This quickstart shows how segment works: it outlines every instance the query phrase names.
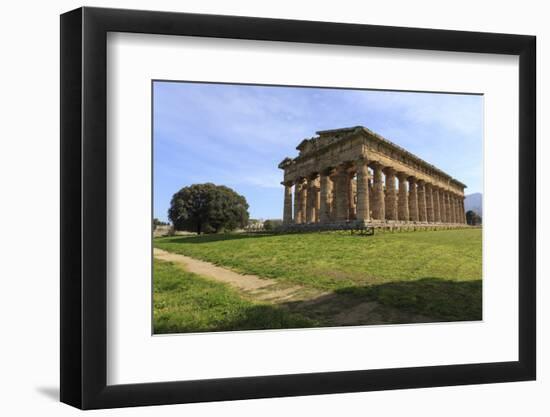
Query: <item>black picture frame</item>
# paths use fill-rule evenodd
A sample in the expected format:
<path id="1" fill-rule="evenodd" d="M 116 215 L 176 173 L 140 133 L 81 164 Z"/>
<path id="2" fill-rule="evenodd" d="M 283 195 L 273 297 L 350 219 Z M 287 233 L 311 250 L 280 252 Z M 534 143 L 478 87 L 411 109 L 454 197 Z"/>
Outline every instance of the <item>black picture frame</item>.
<path id="1" fill-rule="evenodd" d="M 88 409 L 276 397 L 533 380 L 536 376 L 536 152 L 535 136 L 536 80 L 536 38 L 532 36 L 288 20 L 83 7 L 61 15 L 61 354 L 61 401 L 79 408 Z M 106 262 L 107 254 L 107 180 L 106 41 L 108 32 L 122 32 L 328 44 L 517 55 L 519 59 L 519 307 L 519 361 L 504 362 L 265 376 L 118 385 L 107 386 L 107 308 Z"/>

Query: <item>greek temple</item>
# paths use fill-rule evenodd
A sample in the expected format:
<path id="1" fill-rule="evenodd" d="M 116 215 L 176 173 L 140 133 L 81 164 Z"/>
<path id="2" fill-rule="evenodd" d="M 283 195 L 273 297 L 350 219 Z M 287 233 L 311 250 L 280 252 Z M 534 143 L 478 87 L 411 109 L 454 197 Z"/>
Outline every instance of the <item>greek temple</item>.
<path id="1" fill-rule="evenodd" d="M 394 224 L 460 225 L 466 224 L 464 205 L 464 190 L 467 186 L 441 170 L 381 136 L 362 126 L 316 132 L 316 137 L 305 139 L 297 146 L 298 156 L 292 159 L 287 157 L 278 166 L 284 173 L 284 200 L 283 223 L 290 228 L 296 225 L 330 228 L 345 224 L 363 225 Z"/>

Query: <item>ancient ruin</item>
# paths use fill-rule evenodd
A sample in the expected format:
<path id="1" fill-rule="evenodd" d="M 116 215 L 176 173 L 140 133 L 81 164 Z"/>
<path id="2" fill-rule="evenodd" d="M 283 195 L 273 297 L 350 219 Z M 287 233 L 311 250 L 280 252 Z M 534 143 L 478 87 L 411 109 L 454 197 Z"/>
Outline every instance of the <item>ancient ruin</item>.
<path id="1" fill-rule="evenodd" d="M 297 229 L 324 229 L 339 228 L 344 224 L 356 227 L 388 225 L 400 225 L 461 226 L 466 224 L 464 205 L 464 184 L 437 168 L 388 140 L 362 126 L 317 132 L 317 137 L 303 140 L 297 147 L 299 154 L 295 159 L 285 158 L 278 166 L 284 170 L 284 205 L 283 220 L 285 227 Z"/>

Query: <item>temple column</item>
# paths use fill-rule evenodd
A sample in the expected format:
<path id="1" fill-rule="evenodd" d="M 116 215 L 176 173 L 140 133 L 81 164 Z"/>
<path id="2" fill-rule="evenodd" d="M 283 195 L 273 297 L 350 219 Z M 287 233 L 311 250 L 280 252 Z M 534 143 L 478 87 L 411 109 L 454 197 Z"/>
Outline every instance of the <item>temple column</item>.
<path id="1" fill-rule="evenodd" d="M 454 195 L 453 194 L 453 199 L 454 217 L 454 222 L 456 223 L 460 223 L 460 218 L 458 202 L 458 196 Z"/>
<path id="2" fill-rule="evenodd" d="M 305 223 L 312 223 L 315 215 L 314 196 L 315 192 L 314 187 L 314 176 L 309 176 L 307 179 L 307 191 L 305 217 Z"/>
<path id="3" fill-rule="evenodd" d="M 283 183 L 283 184 L 285 188 L 284 191 L 284 203 L 283 218 L 283 222 L 284 224 L 288 224 L 292 223 L 292 182 Z"/>
<path id="4" fill-rule="evenodd" d="M 425 184 L 426 196 L 426 204 L 427 222 L 429 223 L 433 223 L 434 221 L 434 210 L 433 189 L 432 184 L 428 183 Z"/>
<path id="5" fill-rule="evenodd" d="M 450 200 L 450 193 L 447 191 L 446 190 L 444 194 L 445 198 L 445 214 L 446 222 L 448 223 L 452 223 L 451 207 Z"/>
<path id="6" fill-rule="evenodd" d="M 396 177 L 396 172 L 393 168 L 389 167 L 385 169 L 386 179 L 385 207 L 386 215 L 386 219 L 391 220 L 398 220 L 398 206 L 397 202 Z"/>
<path id="7" fill-rule="evenodd" d="M 425 183 L 423 180 L 419 180 L 417 184 L 418 203 L 419 221 L 422 222 L 426 222 L 427 220 L 426 197 L 425 187 Z"/>
<path id="8" fill-rule="evenodd" d="M 330 203 L 329 199 L 330 195 L 330 176 L 332 172 L 331 168 L 321 172 L 320 175 L 319 210 L 319 223 L 329 223 L 330 219 Z"/>
<path id="9" fill-rule="evenodd" d="M 446 203 L 445 190 L 440 188 L 439 192 L 440 204 L 440 212 L 441 220 L 442 224 L 447 222 L 447 218 Z"/>
<path id="10" fill-rule="evenodd" d="M 451 223 L 456 223 L 456 199 L 453 193 L 450 193 L 450 205 L 451 219 Z"/>
<path id="11" fill-rule="evenodd" d="M 456 195 L 452 194 L 451 195 L 451 207 L 453 223 L 458 223 L 457 212 L 457 202 Z"/>
<path id="12" fill-rule="evenodd" d="M 367 221 L 370 219 L 369 196 L 369 176 L 368 167 L 366 159 L 361 159 L 356 162 L 357 180 L 357 195 L 356 218 L 359 221 Z"/>
<path id="13" fill-rule="evenodd" d="M 302 223 L 301 208 L 302 198 L 303 178 L 298 178 L 295 183 L 294 190 L 294 224 L 298 224 Z"/>
<path id="14" fill-rule="evenodd" d="M 304 178 L 304 182 L 301 184 L 300 191 L 300 199 L 299 203 L 300 217 L 300 223 L 306 223 L 307 199 L 308 189 L 308 185 L 305 179 Z"/>
<path id="15" fill-rule="evenodd" d="M 415 222 L 419 222 L 418 207 L 418 200 L 417 189 L 416 178 L 412 176 L 408 178 L 409 182 L 409 210 L 410 220 Z"/>
<path id="16" fill-rule="evenodd" d="M 333 202 L 335 206 L 335 220 L 339 222 L 343 222 L 347 221 L 348 209 L 348 175 L 347 170 L 344 166 L 340 166 L 335 176 L 334 189 L 334 197 Z"/>
<path id="17" fill-rule="evenodd" d="M 453 196 L 451 192 L 448 192 L 447 195 L 447 203 L 449 206 L 449 214 L 447 217 L 447 222 L 450 223 L 454 223 L 455 221 L 454 217 L 453 202 Z"/>
<path id="18" fill-rule="evenodd" d="M 442 220 L 441 215 L 441 207 L 440 192 L 438 187 L 433 187 L 433 191 L 434 211 L 434 221 L 439 224 Z"/>
<path id="19" fill-rule="evenodd" d="M 329 171 L 328 178 L 328 195 L 327 199 L 328 201 L 328 205 L 329 221 L 331 222 L 335 220 L 335 211 L 334 194 L 334 190 L 335 176 L 334 178 L 335 170 L 333 169 Z"/>
<path id="20" fill-rule="evenodd" d="M 404 173 L 399 173 L 398 176 L 399 183 L 398 186 L 399 187 L 398 194 L 398 219 L 401 221 L 409 221 L 409 211 L 408 200 L 407 179 L 407 175 Z"/>
<path id="21" fill-rule="evenodd" d="M 443 224 L 448 222 L 447 197 L 446 191 L 442 188 L 440 195 L 441 193 L 441 202 L 442 200 L 441 208 L 441 212 L 442 220 Z"/>
<path id="22" fill-rule="evenodd" d="M 461 204 L 462 218 L 462 222 L 463 224 L 467 224 L 466 216 L 465 211 L 464 196 L 462 196 L 461 199 Z"/>
<path id="23" fill-rule="evenodd" d="M 354 173 L 349 174 L 348 183 L 348 219 L 351 220 L 356 218 L 356 207 L 355 200 L 356 186 L 355 182 L 353 178 L 354 177 Z"/>
<path id="24" fill-rule="evenodd" d="M 382 178 L 382 167 L 379 163 L 375 162 L 373 165 L 373 177 L 374 181 L 373 186 L 373 193 L 374 191 L 373 202 L 374 205 L 373 210 L 373 218 L 377 220 L 384 220 L 385 218 L 384 186 Z"/>
<path id="25" fill-rule="evenodd" d="M 313 215 L 313 210 L 314 208 L 312 204 L 312 194 L 313 196 L 311 180 L 308 177 L 307 182 L 305 187 L 307 191 L 306 193 L 306 197 L 305 218 L 305 223 L 310 223 Z"/>
<path id="26" fill-rule="evenodd" d="M 374 198 L 373 181 L 372 177 L 369 172 L 368 189 L 369 187 L 369 211 L 370 209 L 369 218 L 371 219 L 373 218 L 372 214 L 373 212 L 374 202 Z"/>
<path id="27" fill-rule="evenodd" d="M 320 179 L 318 176 L 315 182 L 315 188 L 314 201 L 313 201 L 315 208 L 314 217 L 313 222 L 317 223 L 319 222 L 320 214 L 319 215 L 320 207 Z"/>

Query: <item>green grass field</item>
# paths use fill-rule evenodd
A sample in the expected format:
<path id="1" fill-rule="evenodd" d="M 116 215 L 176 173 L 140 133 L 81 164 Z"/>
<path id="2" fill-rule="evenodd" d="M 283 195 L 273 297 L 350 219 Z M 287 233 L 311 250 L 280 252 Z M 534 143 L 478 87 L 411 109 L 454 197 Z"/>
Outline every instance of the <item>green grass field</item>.
<path id="1" fill-rule="evenodd" d="M 204 260 L 241 272 L 274 279 L 284 282 L 358 298 L 376 301 L 384 305 L 446 321 L 481 319 L 482 267 L 482 229 L 461 229 L 457 230 L 426 231 L 403 233 L 378 233 L 373 236 L 362 236 L 335 232 L 279 235 L 257 235 L 229 234 L 194 236 L 179 236 L 154 239 L 154 247 Z M 195 303 L 188 315 L 196 308 L 201 309 L 200 293 L 202 289 L 181 290 L 171 298 L 170 306 L 179 303 Z M 183 316 L 171 317 L 159 313 L 158 321 L 160 330 L 170 328 L 183 320 Z M 160 293 L 156 283 L 169 279 L 155 269 L 155 298 Z M 193 325 L 189 324 L 189 328 L 209 327 L 210 318 Z M 230 294 L 230 288 L 218 288 L 219 292 Z M 214 313 L 213 320 L 219 320 Z"/>
<path id="2" fill-rule="evenodd" d="M 182 332 L 195 332 L 256 329 L 297 328 L 317 326 L 316 322 L 264 303 L 256 303 L 242 299 L 238 293 L 225 284 L 211 281 L 194 274 L 185 271 L 169 262 L 154 260 L 154 329 L 156 334 Z"/>

